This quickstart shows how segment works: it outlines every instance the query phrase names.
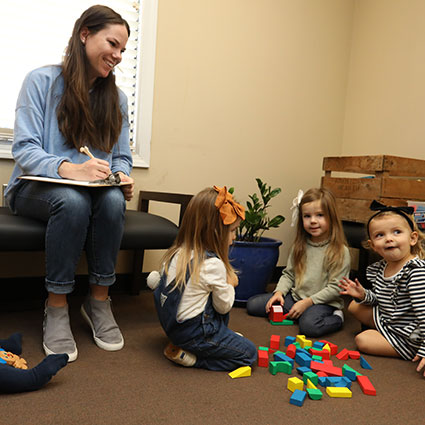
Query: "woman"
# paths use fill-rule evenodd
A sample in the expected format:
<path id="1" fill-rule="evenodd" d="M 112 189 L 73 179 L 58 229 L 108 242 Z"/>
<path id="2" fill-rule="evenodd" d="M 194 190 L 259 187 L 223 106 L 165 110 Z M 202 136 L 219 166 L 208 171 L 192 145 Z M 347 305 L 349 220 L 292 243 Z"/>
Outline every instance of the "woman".
<path id="1" fill-rule="evenodd" d="M 33 217 L 47 222 L 45 245 L 46 261 L 46 288 L 48 292 L 43 327 L 43 346 L 46 354 L 67 353 L 71 362 L 77 358 L 78 352 L 71 330 L 68 312 L 67 295 L 73 291 L 75 280 L 75 269 L 82 251 L 85 249 L 88 263 L 90 294 L 81 307 L 82 314 L 91 327 L 96 344 L 105 350 L 114 351 L 123 348 L 124 340 L 111 311 L 108 289 L 115 281 L 115 264 L 120 245 L 124 223 L 125 201 L 132 199 L 134 183 L 131 177 L 132 159 L 130 151 L 126 96 L 116 87 L 113 69 L 121 60 L 130 32 L 127 22 L 117 13 L 105 6 L 93 6 L 84 12 L 76 22 L 62 64 L 36 69 L 27 75 L 18 98 L 12 151 L 16 164 L 7 188 L 6 198 L 12 211 L 19 215 Z M 120 174 L 121 180 L 130 184 L 120 187 L 93 188 L 18 179 L 22 174 L 87 181 L 103 179 L 116 172 Z M 87 144 L 94 156 L 91 160 L 79 150 Z"/>

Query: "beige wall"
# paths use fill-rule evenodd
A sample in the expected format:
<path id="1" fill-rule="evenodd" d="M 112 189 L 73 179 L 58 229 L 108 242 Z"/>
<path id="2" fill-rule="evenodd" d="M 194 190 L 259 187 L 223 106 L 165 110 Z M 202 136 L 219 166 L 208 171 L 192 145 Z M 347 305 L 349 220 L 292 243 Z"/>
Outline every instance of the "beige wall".
<path id="1" fill-rule="evenodd" d="M 425 28 L 425 0 L 358 0 L 355 2 L 353 38 L 347 94 L 346 113 L 342 151 L 342 155 L 388 154 L 425 159 Z"/>
<path id="2" fill-rule="evenodd" d="M 354 0 L 181 0 L 160 0 L 159 6 L 151 161 L 150 169 L 136 169 L 133 174 L 138 189 L 193 193 L 213 184 L 235 186 L 237 198 L 244 203 L 256 188 L 255 178 L 259 177 L 274 187 L 282 186 L 282 194 L 274 202 L 270 214 L 283 214 L 288 218 L 281 227 L 268 235 L 285 241 L 278 264 L 284 265 L 293 234 L 290 224 L 290 205 L 298 190 L 320 185 L 322 157 L 341 154 L 349 61 L 350 57 Z M 0 182 L 7 182 L 12 168 L 12 161 L 2 160 L 0 164 Z M 156 268 L 156 256 L 151 256 L 146 269 Z M 130 208 L 135 208 L 136 201 L 130 203 Z"/>

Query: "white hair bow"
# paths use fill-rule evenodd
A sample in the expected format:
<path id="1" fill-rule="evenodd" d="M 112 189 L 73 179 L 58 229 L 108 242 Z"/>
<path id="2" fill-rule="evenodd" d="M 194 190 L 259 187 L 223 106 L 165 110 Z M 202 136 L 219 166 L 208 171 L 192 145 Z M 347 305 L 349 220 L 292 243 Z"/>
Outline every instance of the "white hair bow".
<path id="1" fill-rule="evenodd" d="M 292 206 L 290 209 L 293 210 L 292 213 L 292 218 L 291 227 L 294 227 L 298 217 L 299 213 L 299 205 L 304 194 L 304 192 L 300 189 L 298 192 L 297 196 L 293 199 Z"/>

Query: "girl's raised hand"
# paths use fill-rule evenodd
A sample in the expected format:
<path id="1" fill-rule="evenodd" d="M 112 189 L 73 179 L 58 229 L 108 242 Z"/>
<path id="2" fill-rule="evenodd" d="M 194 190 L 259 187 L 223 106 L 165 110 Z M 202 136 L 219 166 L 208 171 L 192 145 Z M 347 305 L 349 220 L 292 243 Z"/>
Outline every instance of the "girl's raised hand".
<path id="1" fill-rule="evenodd" d="M 416 362 L 419 361 L 419 363 L 416 369 L 417 372 L 421 372 L 423 368 L 424 370 L 423 376 L 425 377 L 425 358 L 421 357 L 417 355 L 412 359 L 412 362 Z"/>
<path id="2" fill-rule="evenodd" d="M 365 291 L 363 287 L 360 283 L 357 278 L 353 281 L 348 278 L 344 277 L 340 280 L 340 284 L 338 285 L 342 290 L 339 292 L 344 295 L 349 295 L 355 298 L 362 300 L 365 298 Z"/>
<path id="3" fill-rule="evenodd" d="M 284 302 L 283 295 L 280 291 L 276 291 L 267 303 L 266 306 L 266 313 L 269 313 L 272 305 L 278 303 L 283 306 Z"/>

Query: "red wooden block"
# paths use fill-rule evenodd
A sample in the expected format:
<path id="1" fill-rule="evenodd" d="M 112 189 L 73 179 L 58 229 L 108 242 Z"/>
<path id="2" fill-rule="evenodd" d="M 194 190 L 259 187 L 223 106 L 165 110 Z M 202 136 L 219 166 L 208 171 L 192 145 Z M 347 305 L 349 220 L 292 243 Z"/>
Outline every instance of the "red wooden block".
<path id="1" fill-rule="evenodd" d="M 319 342 L 330 345 L 329 346 L 331 351 L 331 355 L 336 355 L 338 351 L 338 346 L 326 340 L 320 340 Z"/>
<path id="2" fill-rule="evenodd" d="M 314 372 L 318 372 L 321 371 L 326 373 L 330 376 L 343 376 L 342 368 L 337 367 L 314 361 L 311 361 L 310 365 L 310 369 Z"/>
<path id="3" fill-rule="evenodd" d="M 327 377 L 330 376 L 326 373 L 322 371 L 319 371 L 315 374 L 319 377 Z"/>
<path id="4" fill-rule="evenodd" d="M 336 356 L 339 360 L 347 360 L 349 356 L 349 352 L 348 350 L 344 348 L 344 349 L 339 352 Z"/>
<path id="5" fill-rule="evenodd" d="M 269 320 L 270 320 L 274 322 L 282 322 L 284 319 L 283 311 L 283 307 L 280 305 L 272 305 L 269 314 Z"/>
<path id="6" fill-rule="evenodd" d="M 357 380 L 364 394 L 369 395 L 376 395 L 376 390 L 372 384 L 367 376 L 363 375 L 357 375 Z"/>
<path id="7" fill-rule="evenodd" d="M 287 356 L 293 359 L 295 359 L 296 353 L 296 346 L 294 344 L 290 344 L 287 348 L 286 353 Z"/>
<path id="8" fill-rule="evenodd" d="M 349 355 L 350 359 L 358 359 L 360 358 L 360 354 L 359 351 L 349 351 Z"/>
<path id="9" fill-rule="evenodd" d="M 270 339 L 270 348 L 275 350 L 279 350 L 280 340 L 280 336 L 278 335 L 272 335 Z"/>
<path id="10" fill-rule="evenodd" d="M 268 352 L 264 350 L 258 350 L 258 366 L 261 367 L 268 367 L 269 363 L 269 361 Z"/>

